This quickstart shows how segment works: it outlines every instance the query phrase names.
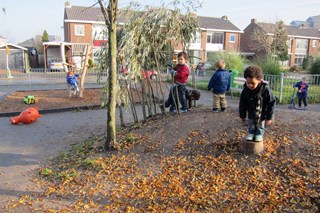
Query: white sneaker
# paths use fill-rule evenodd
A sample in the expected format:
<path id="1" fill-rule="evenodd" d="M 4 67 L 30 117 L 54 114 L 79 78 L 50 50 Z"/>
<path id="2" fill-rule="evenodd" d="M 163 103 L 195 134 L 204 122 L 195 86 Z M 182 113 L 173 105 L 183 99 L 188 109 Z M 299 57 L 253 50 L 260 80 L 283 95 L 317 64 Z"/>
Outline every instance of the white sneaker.
<path id="1" fill-rule="evenodd" d="M 248 134 L 246 137 L 247 142 L 248 141 L 252 141 L 254 137 L 254 134 Z"/>
<path id="2" fill-rule="evenodd" d="M 261 135 L 256 135 L 255 137 L 255 141 L 258 142 L 264 141 L 263 140 L 263 136 Z"/>

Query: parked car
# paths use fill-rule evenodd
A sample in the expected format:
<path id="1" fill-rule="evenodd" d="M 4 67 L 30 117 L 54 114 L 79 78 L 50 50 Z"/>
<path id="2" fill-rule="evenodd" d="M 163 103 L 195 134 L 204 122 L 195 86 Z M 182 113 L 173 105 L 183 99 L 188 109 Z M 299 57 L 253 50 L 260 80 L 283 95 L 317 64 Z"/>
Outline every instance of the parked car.
<path id="1" fill-rule="evenodd" d="M 205 73 L 208 72 L 213 72 L 215 71 L 215 67 L 213 63 L 209 62 L 199 62 L 197 66 L 196 67 L 196 75 L 199 76 L 205 76 Z"/>
<path id="2" fill-rule="evenodd" d="M 62 60 L 58 59 L 53 59 L 49 61 L 49 67 L 51 72 L 54 71 L 64 71 L 64 69 L 63 65 Z"/>

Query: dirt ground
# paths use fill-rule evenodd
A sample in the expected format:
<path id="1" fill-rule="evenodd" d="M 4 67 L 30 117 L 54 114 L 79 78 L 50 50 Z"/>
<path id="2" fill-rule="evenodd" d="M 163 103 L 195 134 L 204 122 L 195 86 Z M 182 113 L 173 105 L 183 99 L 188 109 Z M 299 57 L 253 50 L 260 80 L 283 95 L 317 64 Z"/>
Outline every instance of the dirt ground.
<path id="1" fill-rule="evenodd" d="M 20 91 L 14 92 L 7 96 L 2 100 L 0 102 L 0 112 L 4 113 L 13 112 L 20 112 L 29 107 L 38 107 L 39 110 L 55 109 L 62 108 L 89 106 L 101 105 L 101 101 L 102 89 L 85 89 L 82 99 L 76 96 L 69 97 L 66 89 L 62 89 L 60 90 L 48 90 Z M 29 95 L 33 95 L 38 99 L 37 103 L 29 105 L 25 104 L 23 100 L 25 96 Z"/>
<path id="2" fill-rule="evenodd" d="M 37 169 L 32 173 L 26 173 L 20 182 L 28 180 L 24 185 L 29 184 L 34 177 L 36 184 L 26 190 L 22 188 L 16 198 L 5 204 L 4 210 L 11 212 L 87 212 L 121 212 L 130 211 L 129 207 L 134 208 L 133 212 L 170 212 L 179 211 L 183 212 L 218 211 L 222 212 L 239 211 L 282 211 L 286 208 L 288 212 L 295 209 L 315 212 L 320 202 L 318 193 L 320 189 L 320 166 L 319 162 L 320 150 L 320 113 L 314 112 L 280 109 L 276 109 L 275 123 L 267 129 L 265 137 L 265 153 L 257 156 L 245 156 L 240 151 L 240 143 L 246 132 L 246 126 L 239 121 L 237 107 L 231 105 L 226 113 L 212 113 L 209 106 L 203 106 L 182 114 L 160 116 L 119 133 L 119 140 L 135 141 L 123 149 L 115 152 L 101 153 L 102 140 L 98 138 L 105 133 L 105 119 L 98 120 L 102 114 L 86 116 L 81 123 L 75 123 L 74 129 L 81 129 L 81 134 L 74 133 L 72 129 L 62 128 L 63 120 L 76 115 L 60 113 L 54 115 L 55 122 L 50 120 L 53 116 L 43 117 L 28 129 L 35 135 L 29 139 L 38 138 L 43 135 L 43 140 L 31 142 L 35 148 L 39 148 L 38 142 L 44 150 L 40 159 L 43 164 L 48 157 L 52 157 L 61 151 L 70 148 L 72 144 L 79 144 L 89 137 L 94 138 L 99 148 L 91 148 L 90 158 L 80 155 L 79 147 L 72 150 L 78 152 L 70 158 L 57 159 L 58 164 L 44 166 L 64 175 L 75 171 L 78 177 L 54 182 L 40 176 Z M 65 90 L 45 91 L 35 91 L 31 94 L 39 98 L 37 105 L 40 109 L 63 107 L 86 106 L 100 103 L 99 89 L 88 89 L 80 103 L 76 98 L 68 98 Z M 30 91 L 13 93 L 1 101 L 1 112 L 20 111 L 26 107 L 22 100 L 25 95 L 31 95 Z M 96 167 L 83 167 L 92 161 Z M 72 133 L 72 140 L 66 136 L 64 132 Z M 79 169 L 74 165 L 78 163 L 81 158 Z M 93 109 L 92 113 L 102 113 Z M 264 196 L 265 190 L 270 193 Z M 22 132 L 23 126 L 18 126 Z M 302 201 L 307 204 L 301 205 Z"/>

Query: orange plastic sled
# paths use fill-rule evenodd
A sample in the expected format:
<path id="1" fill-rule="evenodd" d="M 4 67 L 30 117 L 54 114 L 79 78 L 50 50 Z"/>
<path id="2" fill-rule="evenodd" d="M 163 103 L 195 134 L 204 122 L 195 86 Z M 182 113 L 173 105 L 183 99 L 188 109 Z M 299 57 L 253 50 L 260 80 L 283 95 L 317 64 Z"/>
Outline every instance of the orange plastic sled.
<path id="1" fill-rule="evenodd" d="M 38 111 L 38 108 L 28 107 L 30 108 L 28 108 L 20 113 L 19 116 L 16 116 L 10 119 L 12 125 L 13 124 L 19 124 L 21 122 L 25 124 L 29 124 L 37 120 L 41 116 Z"/>

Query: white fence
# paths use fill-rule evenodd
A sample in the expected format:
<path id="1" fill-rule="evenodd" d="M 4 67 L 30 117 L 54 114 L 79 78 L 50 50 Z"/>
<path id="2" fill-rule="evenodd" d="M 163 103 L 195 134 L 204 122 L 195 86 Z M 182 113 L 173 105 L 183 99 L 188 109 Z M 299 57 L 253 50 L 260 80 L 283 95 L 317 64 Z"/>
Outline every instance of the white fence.
<path id="1" fill-rule="evenodd" d="M 30 69 L 30 71 L 26 72 L 23 70 L 11 70 L 10 73 L 6 70 L 0 70 L 0 85 L 20 85 L 43 84 L 53 84 L 66 83 L 66 73 L 63 71 L 52 70 L 48 69 L 46 71 L 43 67 L 39 69 Z M 98 79 L 98 72 L 94 70 L 88 70 L 86 74 L 86 78 L 85 82 L 88 83 L 97 83 Z M 103 83 L 107 81 L 107 73 L 105 72 L 106 73 L 102 73 L 99 79 L 101 83 Z"/>

